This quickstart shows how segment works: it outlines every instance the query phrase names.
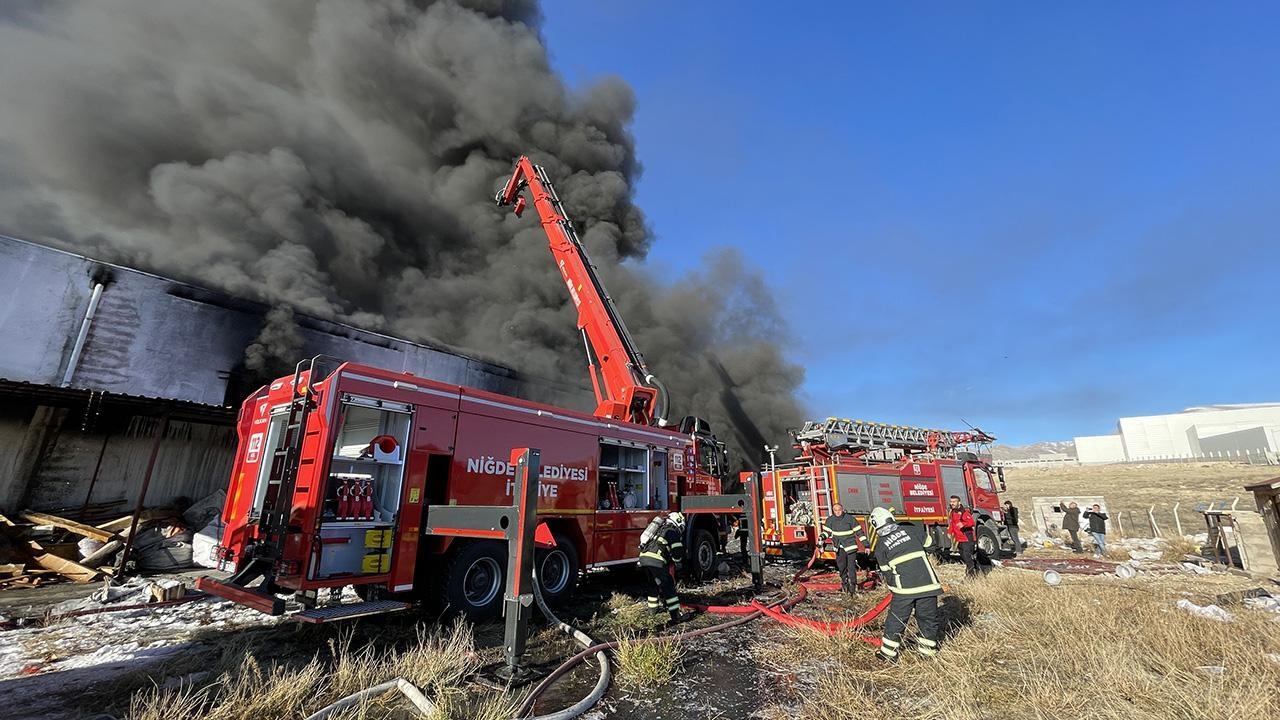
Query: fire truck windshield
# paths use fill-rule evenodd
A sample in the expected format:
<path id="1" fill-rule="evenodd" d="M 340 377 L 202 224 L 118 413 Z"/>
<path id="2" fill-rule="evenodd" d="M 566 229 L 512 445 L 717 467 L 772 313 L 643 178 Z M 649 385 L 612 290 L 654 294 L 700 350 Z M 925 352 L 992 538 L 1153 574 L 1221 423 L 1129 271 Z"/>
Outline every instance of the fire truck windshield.
<path id="1" fill-rule="evenodd" d="M 988 473 L 984 469 L 974 466 L 972 470 L 975 483 L 980 489 L 990 492 L 994 492 L 995 488 Z"/>

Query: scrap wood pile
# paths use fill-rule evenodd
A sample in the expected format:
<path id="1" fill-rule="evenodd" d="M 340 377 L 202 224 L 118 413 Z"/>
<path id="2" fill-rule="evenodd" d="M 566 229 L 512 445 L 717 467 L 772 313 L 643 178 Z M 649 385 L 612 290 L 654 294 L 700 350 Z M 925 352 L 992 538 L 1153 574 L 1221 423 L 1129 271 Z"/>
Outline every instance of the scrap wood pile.
<path id="1" fill-rule="evenodd" d="M 31 587 L 62 581 L 85 583 L 120 574 L 122 569 L 173 570 L 192 565 L 192 528 L 207 524 L 211 506 L 220 508 L 220 497 L 211 497 L 192 505 L 183 512 L 176 508 L 148 508 L 139 513 L 132 543 L 128 542 L 134 522 L 133 513 L 102 522 L 102 508 L 56 513 L 22 511 L 15 520 L 0 514 L 0 589 Z M 126 547 L 131 550 L 129 559 L 121 557 Z"/>

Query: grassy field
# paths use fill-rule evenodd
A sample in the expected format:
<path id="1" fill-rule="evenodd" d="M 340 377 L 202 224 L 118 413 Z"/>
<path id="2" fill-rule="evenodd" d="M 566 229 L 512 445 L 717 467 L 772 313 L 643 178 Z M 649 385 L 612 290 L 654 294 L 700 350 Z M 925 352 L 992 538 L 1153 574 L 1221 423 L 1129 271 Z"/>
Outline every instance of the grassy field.
<path id="1" fill-rule="evenodd" d="M 1240 498 L 1240 509 L 1256 509 L 1252 496 L 1242 486 L 1280 475 L 1280 467 L 1225 463 L 1188 463 L 1184 464 L 1163 464 L 1064 466 L 1040 468 L 1018 467 L 1005 469 L 1008 491 L 1005 496 L 1021 508 L 1031 508 L 1031 497 L 1049 497 L 1070 499 L 1074 496 L 1100 495 L 1105 497 L 1111 512 L 1129 512 L 1142 519 L 1138 534 L 1146 533 L 1145 519 L 1148 508 L 1155 506 L 1156 520 L 1164 526 L 1171 526 L 1174 503 L 1180 503 L 1179 514 L 1185 533 L 1203 532 L 1203 520 L 1193 509 L 1196 503 Z"/>
<path id="2" fill-rule="evenodd" d="M 763 635 L 754 650 L 761 663 L 794 675 L 820 675 L 817 691 L 780 695 L 769 720 L 862 718 L 867 711 L 882 719 L 935 718 L 942 720 L 1095 718 L 1100 720 L 1226 717 L 1280 717 L 1280 627 L 1274 614 L 1228 605 L 1235 618 L 1231 623 L 1204 619 L 1174 607 L 1183 597 L 1201 605 L 1213 602 L 1217 594 L 1258 583 L 1227 574 L 1200 577 L 1140 575 L 1126 582 L 1110 576 L 1069 576 L 1060 587 L 1047 587 L 1036 572 L 1002 569 L 980 580 L 961 580 L 955 564 L 942 567 L 944 579 L 952 588 L 942 604 L 947 630 L 941 654 L 931 661 L 908 654 L 899 666 L 883 667 L 863 644 L 850 637 L 828 637 L 808 630 Z M 874 634 L 880 629 L 878 622 L 867 629 Z"/>

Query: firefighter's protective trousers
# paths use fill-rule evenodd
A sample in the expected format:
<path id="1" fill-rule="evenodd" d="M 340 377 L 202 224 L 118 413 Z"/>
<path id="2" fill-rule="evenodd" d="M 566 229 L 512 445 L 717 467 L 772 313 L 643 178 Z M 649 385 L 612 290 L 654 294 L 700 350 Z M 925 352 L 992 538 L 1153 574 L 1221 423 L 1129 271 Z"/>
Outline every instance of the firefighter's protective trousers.
<path id="1" fill-rule="evenodd" d="M 674 580 L 675 565 L 684 559 L 684 548 L 681 533 L 672 527 L 667 527 L 648 543 L 641 547 L 640 563 L 653 582 L 655 587 L 646 600 L 650 610 L 657 612 L 665 610 L 676 620 L 680 614 L 680 604 Z"/>
<path id="2" fill-rule="evenodd" d="M 889 523 L 879 530 L 873 542 L 873 550 L 886 586 L 893 594 L 881 641 L 880 653 L 886 660 L 896 660 L 900 654 L 903 633 L 911 616 L 915 615 L 919 632 L 916 650 L 926 657 L 936 655 L 940 634 L 937 598 L 941 593 L 941 584 L 929 560 L 920 530 L 909 524 Z"/>
<path id="3" fill-rule="evenodd" d="M 822 534 L 831 537 L 836 550 L 836 563 L 841 579 L 843 589 L 848 592 L 853 592 L 856 588 L 856 578 L 857 566 L 855 554 L 860 547 L 865 548 L 869 547 L 869 541 L 860 523 L 849 513 L 828 516 L 824 523 Z"/>

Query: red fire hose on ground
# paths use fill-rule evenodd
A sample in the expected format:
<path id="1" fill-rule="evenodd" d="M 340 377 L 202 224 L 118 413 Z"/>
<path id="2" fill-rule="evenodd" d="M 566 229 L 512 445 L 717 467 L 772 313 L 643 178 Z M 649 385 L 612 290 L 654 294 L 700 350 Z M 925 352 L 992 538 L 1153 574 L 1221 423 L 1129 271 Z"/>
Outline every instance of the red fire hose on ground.
<path id="1" fill-rule="evenodd" d="M 795 595 L 763 603 L 754 599 L 750 605 L 734 605 L 724 606 L 682 603 L 682 607 L 711 614 L 737 616 L 733 620 L 679 634 L 681 639 L 698 637 L 744 625 L 762 616 L 792 627 L 803 627 L 834 636 L 863 626 L 885 611 L 892 598 L 888 594 L 875 606 L 857 618 L 843 622 L 825 622 L 788 614 L 790 610 L 808 597 L 809 592 L 839 591 L 843 588 L 839 583 L 815 582 L 824 578 L 834 577 L 834 573 L 827 573 L 805 580 L 803 574 L 811 569 L 818 556 L 816 549 L 806 566 L 795 574 L 791 580 L 798 586 Z M 588 658 L 600 652 L 616 648 L 619 643 L 614 641 L 595 644 L 585 648 L 565 661 L 538 684 L 523 701 L 515 714 L 514 718 L 525 718 L 531 713 L 538 698 L 557 681 Z M 640 640 L 636 642 L 656 642 L 670 639 L 671 635 L 660 635 Z M 872 646 L 880 646 L 880 638 L 859 636 L 860 640 Z"/>

